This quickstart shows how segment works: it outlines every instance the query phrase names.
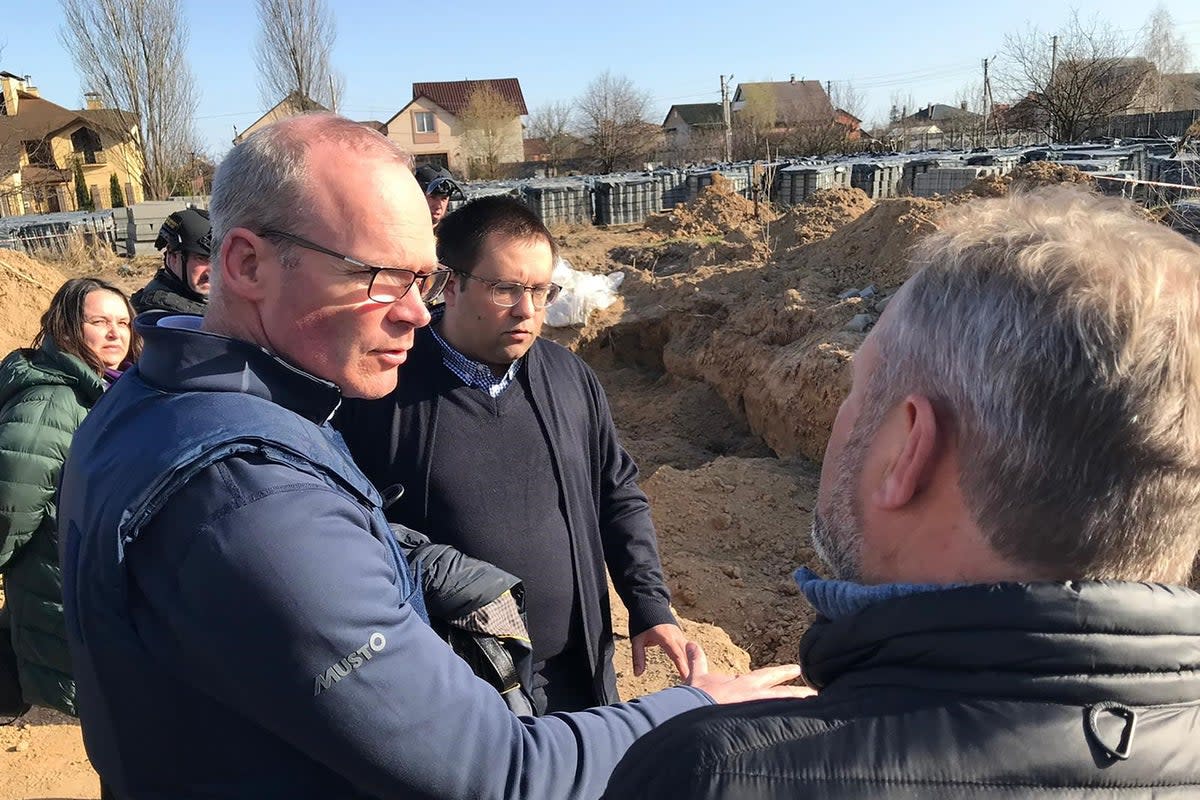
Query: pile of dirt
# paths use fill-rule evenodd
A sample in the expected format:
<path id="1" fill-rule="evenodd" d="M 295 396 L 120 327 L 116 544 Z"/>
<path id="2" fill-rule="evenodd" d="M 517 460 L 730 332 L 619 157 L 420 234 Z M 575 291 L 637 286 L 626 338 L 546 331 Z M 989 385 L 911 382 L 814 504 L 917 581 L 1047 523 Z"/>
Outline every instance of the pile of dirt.
<path id="1" fill-rule="evenodd" d="M 831 288 L 838 292 L 849 287 L 862 288 L 872 283 L 881 289 L 898 288 L 909 276 L 908 251 L 920 236 L 936 229 L 935 219 L 945 205 L 938 199 L 910 197 L 880 201 L 869 210 L 825 239 L 795 251 L 790 260 L 796 268 L 819 271 L 831 281 Z"/>
<path id="2" fill-rule="evenodd" d="M 17 347 L 28 347 L 40 326 L 40 319 L 54 294 L 65 279 L 62 273 L 50 266 L 16 251 L 0 250 L 0 358 Z"/>
<path id="3" fill-rule="evenodd" d="M 874 204 L 864 191 L 856 188 L 833 188 L 816 191 L 804 204 L 793 207 L 775 222 L 772 227 L 778 232 L 775 241 L 775 251 L 781 251 L 827 238 L 835 231 L 870 210 Z"/>
<path id="4" fill-rule="evenodd" d="M 956 202 L 968 201 L 977 198 L 1003 197 L 1008 194 L 1011 181 L 1009 177 L 1004 175 L 991 174 L 980 177 L 974 180 L 952 198 Z"/>
<path id="5" fill-rule="evenodd" d="M 1060 162 L 1038 161 L 1015 167 L 1009 174 L 1012 190 L 1029 189 L 1065 183 L 1094 187 L 1096 182 L 1090 174 L 1081 171 L 1077 168 Z"/>
<path id="6" fill-rule="evenodd" d="M 1096 185 L 1095 179 L 1089 174 L 1063 162 L 1037 161 L 1018 166 L 1006 175 L 990 175 L 981 177 L 972 182 L 953 198 L 956 201 L 967 201 L 979 197 L 1004 197 L 1011 191 L 1036 189 L 1041 187 L 1062 184 L 1075 184 L 1094 189 Z"/>
<path id="7" fill-rule="evenodd" d="M 669 238 L 683 238 L 721 236 L 745 226 L 757 226 L 775 215 L 766 203 L 760 203 L 757 207 L 757 217 L 755 203 L 737 193 L 728 179 L 716 172 L 712 184 L 704 188 L 694 202 L 677 205 L 670 213 L 651 217 L 646 224 L 647 229 Z"/>

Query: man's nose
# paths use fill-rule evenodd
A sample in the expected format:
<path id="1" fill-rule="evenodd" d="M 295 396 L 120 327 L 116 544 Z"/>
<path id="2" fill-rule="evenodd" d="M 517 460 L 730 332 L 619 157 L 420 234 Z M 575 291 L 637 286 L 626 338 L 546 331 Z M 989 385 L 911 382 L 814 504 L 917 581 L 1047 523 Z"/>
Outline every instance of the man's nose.
<path id="1" fill-rule="evenodd" d="M 510 309 L 513 315 L 523 319 L 532 317 L 536 311 L 532 296 L 532 289 L 523 290 L 517 303 Z"/>
<path id="2" fill-rule="evenodd" d="M 398 300 L 391 303 L 387 313 L 390 320 L 397 322 L 407 322 L 416 327 L 422 327 L 429 323 L 431 319 L 430 313 L 415 284 Z"/>

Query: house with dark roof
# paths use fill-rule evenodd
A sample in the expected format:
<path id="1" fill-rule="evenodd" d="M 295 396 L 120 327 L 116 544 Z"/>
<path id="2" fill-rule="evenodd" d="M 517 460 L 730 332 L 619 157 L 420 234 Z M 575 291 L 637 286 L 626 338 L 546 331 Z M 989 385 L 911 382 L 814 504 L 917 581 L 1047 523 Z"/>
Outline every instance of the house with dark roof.
<path id="1" fill-rule="evenodd" d="M 104 107 L 98 94 L 87 94 L 87 108 L 72 110 L 43 99 L 27 77 L 0 70 L 0 216 L 77 210 L 76 165 L 83 171 L 83 190 L 90 195 L 94 208 L 109 208 L 112 204 L 112 180 L 115 175 L 123 204 L 133 204 L 144 199 L 142 184 L 143 166 L 137 118 L 132 113 Z"/>
<path id="2" fill-rule="evenodd" d="M 449 168 L 455 175 L 468 177 L 485 163 L 512 164 L 524 161 L 523 127 L 521 118 L 529 113 L 517 78 L 491 79 L 412 83 L 412 100 L 386 121 L 388 136 L 414 155 L 417 164 L 427 163 Z"/>
<path id="3" fill-rule="evenodd" d="M 677 104 L 671 106 L 661 126 L 669 159 L 674 162 L 683 162 L 720 159 L 724 152 L 724 117 L 721 103 L 700 103 L 696 104 Z"/>
<path id="4" fill-rule="evenodd" d="M 734 113 L 739 113 L 756 104 L 774 110 L 775 128 L 788 130 L 810 126 L 828 126 L 834 121 L 835 110 L 822 83 L 814 80 L 797 80 L 793 77 L 788 81 L 743 83 L 738 85 L 733 98 L 732 107 Z"/>

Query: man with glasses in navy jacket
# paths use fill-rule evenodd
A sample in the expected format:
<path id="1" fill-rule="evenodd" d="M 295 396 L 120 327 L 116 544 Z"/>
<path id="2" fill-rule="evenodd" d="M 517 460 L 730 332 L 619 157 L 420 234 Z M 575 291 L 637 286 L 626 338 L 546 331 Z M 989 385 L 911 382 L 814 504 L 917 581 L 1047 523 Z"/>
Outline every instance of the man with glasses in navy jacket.
<path id="1" fill-rule="evenodd" d="M 418 336 L 397 390 L 384 400 L 351 402 L 337 421 L 357 462 L 378 489 L 399 485 L 405 492 L 388 510 L 389 518 L 522 578 L 534 659 L 533 700 L 539 712 L 572 711 L 617 701 L 606 567 L 629 613 L 635 675 L 644 671 L 646 647 L 661 646 L 682 674 L 686 673 L 685 639 L 671 612 L 647 499 L 637 485 L 637 467 L 618 439 L 602 386 L 584 362 L 561 346 L 539 338 L 547 309 L 561 290 L 551 279 L 558 253 L 555 241 L 535 213 L 513 197 L 493 196 L 472 200 L 445 218 L 438 230 L 438 261 L 454 271 L 445 291 L 445 307 Z M 463 475 L 481 475 L 478 484 L 465 484 Z"/>

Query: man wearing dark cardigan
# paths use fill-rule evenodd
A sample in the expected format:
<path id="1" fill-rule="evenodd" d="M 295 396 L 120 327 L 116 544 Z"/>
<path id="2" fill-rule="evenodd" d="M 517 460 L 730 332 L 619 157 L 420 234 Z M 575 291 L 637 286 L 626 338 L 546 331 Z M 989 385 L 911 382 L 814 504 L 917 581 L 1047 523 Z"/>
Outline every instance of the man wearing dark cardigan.
<path id="1" fill-rule="evenodd" d="M 603 390 L 593 372 L 569 350 L 539 338 L 547 306 L 559 292 L 550 279 L 557 257 L 557 245 L 536 214 L 511 197 L 489 197 L 472 201 L 444 219 L 439 229 L 438 258 L 455 272 L 445 292 L 445 310 L 418 334 L 396 391 L 380 401 L 349 401 L 337 421 L 359 466 L 381 491 L 400 485 L 404 492 L 388 511 L 389 517 L 522 578 L 535 663 L 533 694 L 539 712 L 569 711 L 617 701 L 605 565 L 629 612 L 635 675 L 643 672 L 646 646 L 662 646 L 682 674 L 686 671 L 685 640 L 671 613 L 647 499 L 637 485 L 637 467 L 619 443 Z"/>

